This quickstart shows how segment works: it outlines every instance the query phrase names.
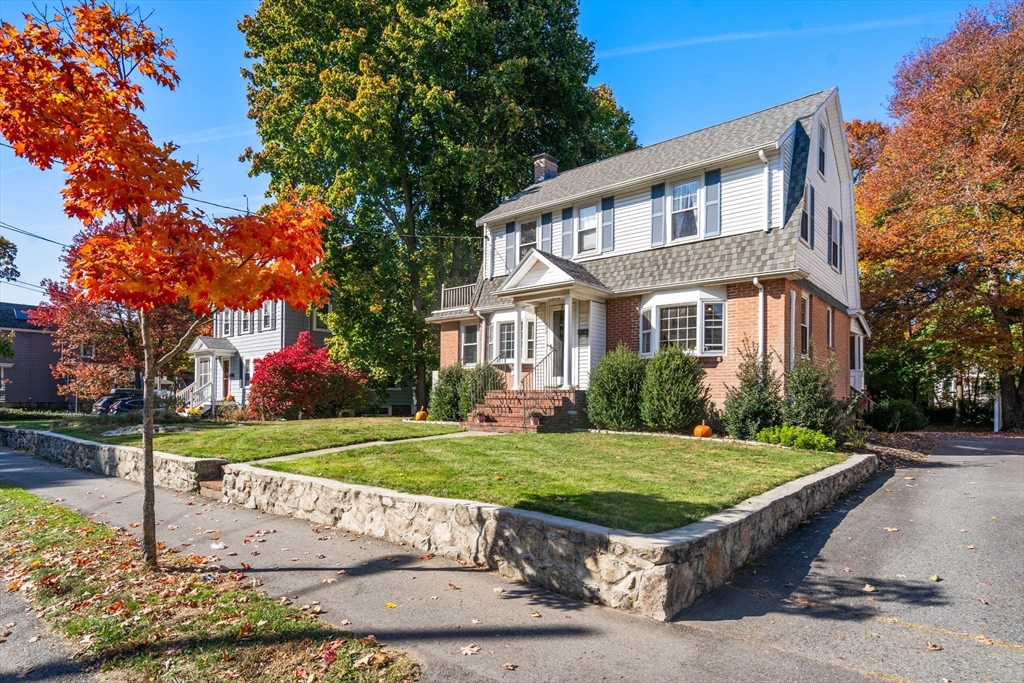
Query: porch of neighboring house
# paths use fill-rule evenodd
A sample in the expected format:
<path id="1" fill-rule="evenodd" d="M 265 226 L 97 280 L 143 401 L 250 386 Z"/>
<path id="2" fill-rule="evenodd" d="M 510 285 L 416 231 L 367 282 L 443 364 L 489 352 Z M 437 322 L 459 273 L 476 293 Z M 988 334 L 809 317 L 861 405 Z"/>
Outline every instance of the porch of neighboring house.
<path id="1" fill-rule="evenodd" d="M 187 409 L 198 408 L 204 415 L 211 412 L 215 406 L 223 403 L 230 397 L 241 404 L 242 398 L 233 394 L 234 385 L 239 383 L 235 381 L 235 367 L 238 363 L 239 355 L 233 344 L 226 339 L 213 337 L 197 337 L 188 350 L 194 361 L 195 381 L 190 385 L 176 392 L 177 403 Z"/>

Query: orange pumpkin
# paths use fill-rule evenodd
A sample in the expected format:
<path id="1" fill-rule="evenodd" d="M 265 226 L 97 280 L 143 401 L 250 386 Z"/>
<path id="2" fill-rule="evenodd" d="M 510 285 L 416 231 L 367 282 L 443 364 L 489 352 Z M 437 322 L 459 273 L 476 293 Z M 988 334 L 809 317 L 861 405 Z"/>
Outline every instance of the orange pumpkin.
<path id="1" fill-rule="evenodd" d="M 428 414 L 425 410 L 421 409 L 415 413 L 414 419 L 417 421 L 424 421 L 428 419 Z"/>
<path id="2" fill-rule="evenodd" d="M 703 438 L 712 436 L 712 431 L 710 427 L 703 423 L 694 428 L 694 436 Z"/>

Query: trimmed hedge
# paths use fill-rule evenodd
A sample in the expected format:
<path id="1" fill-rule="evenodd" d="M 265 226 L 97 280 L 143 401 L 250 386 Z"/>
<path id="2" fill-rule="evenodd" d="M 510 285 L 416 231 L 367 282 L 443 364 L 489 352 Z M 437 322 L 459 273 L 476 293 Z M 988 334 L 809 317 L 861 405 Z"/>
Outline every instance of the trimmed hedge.
<path id="1" fill-rule="evenodd" d="M 697 357 L 680 348 L 669 346 L 661 349 L 648 363 L 641 391 L 640 413 L 644 424 L 656 431 L 673 432 L 677 433 L 690 431 L 706 417 L 710 394 L 709 390 L 702 382 L 706 372 L 700 366 Z"/>
<path id="2" fill-rule="evenodd" d="M 615 351 L 604 354 L 590 375 L 590 384 L 587 393 L 587 413 L 590 420 L 597 428 L 622 431 L 630 431 L 638 429 L 642 424 L 640 408 L 642 391 L 647 364 L 646 359 L 621 344 Z"/>
<path id="3" fill-rule="evenodd" d="M 790 425 L 782 425 L 761 430 L 756 436 L 756 440 L 761 443 L 776 444 L 805 450 L 836 452 L 836 441 L 819 431 L 802 427 Z"/>
<path id="4" fill-rule="evenodd" d="M 920 407 L 907 399 L 884 399 L 875 405 L 875 407 L 864 416 L 867 423 L 878 430 L 890 432 L 913 431 L 921 429 L 928 424 L 928 419 Z"/>

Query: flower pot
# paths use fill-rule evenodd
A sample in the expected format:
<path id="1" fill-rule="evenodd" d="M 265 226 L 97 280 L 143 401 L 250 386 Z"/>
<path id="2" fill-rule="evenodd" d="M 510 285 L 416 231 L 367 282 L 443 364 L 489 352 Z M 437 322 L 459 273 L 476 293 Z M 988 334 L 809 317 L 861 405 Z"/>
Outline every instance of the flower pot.
<path id="1" fill-rule="evenodd" d="M 540 418 L 537 416 L 530 416 L 529 421 L 530 425 L 534 426 L 538 426 L 540 422 Z"/>

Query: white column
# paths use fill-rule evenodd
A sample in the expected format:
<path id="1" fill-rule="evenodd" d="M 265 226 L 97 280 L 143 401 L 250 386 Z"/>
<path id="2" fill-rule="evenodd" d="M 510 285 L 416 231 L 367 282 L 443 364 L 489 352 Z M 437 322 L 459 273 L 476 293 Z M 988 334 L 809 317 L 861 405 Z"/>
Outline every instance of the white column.
<path id="1" fill-rule="evenodd" d="M 523 353 L 522 334 L 522 309 L 520 303 L 515 303 L 514 353 L 514 383 L 513 390 L 522 390 L 522 357 Z"/>
<path id="2" fill-rule="evenodd" d="M 572 353 L 575 337 L 575 326 L 573 322 L 572 300 L 571 295 L 565 297 L 564 308 L 563 373 L 563 389 L 569 389 L 572 385 Z"/>

